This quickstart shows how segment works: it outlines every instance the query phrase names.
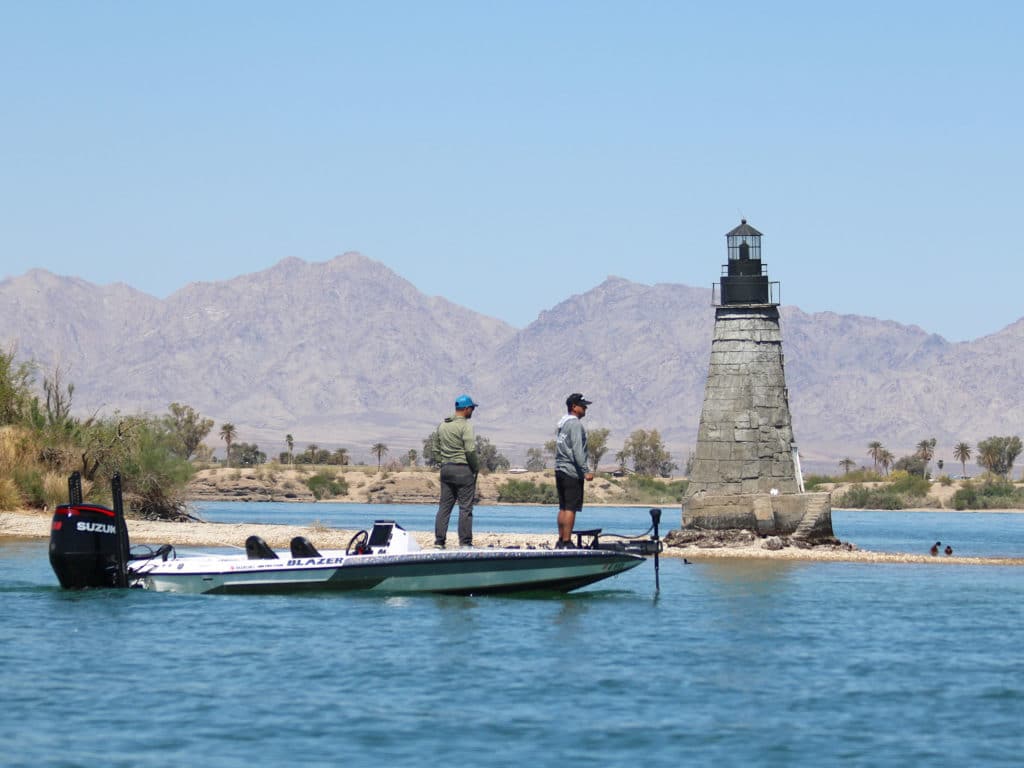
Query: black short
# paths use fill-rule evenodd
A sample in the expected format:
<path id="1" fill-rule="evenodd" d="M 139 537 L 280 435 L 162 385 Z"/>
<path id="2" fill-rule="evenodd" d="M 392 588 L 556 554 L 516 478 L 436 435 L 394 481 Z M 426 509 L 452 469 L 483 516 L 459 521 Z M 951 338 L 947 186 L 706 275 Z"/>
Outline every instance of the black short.
<path id="1" fill-rule="evenodd" d="M 560 471 L 555 471 L 556 486 L 559 503 L 559 509 L 578 512 L 582 509 L 584 493 L 584 479 L 570 476 Z"/>

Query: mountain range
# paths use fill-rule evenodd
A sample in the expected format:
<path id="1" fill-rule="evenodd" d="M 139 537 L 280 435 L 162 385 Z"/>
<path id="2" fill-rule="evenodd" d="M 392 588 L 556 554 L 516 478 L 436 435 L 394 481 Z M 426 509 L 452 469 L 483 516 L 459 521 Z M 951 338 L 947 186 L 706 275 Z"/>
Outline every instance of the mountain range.
<path id="1" fill-rule="evenodd" d="M 284 435 L 291 432 L 298 445 L 346 446 L 355 458 L 368 457 L 370 444 L 384 442 L 394 457 L 416 448 L 450 409 L 455 396 L 468 391 L 482 405 L 474 417 L 476 429 L 515 461 L 550 438 L 569 392 L 580 391 L 593 401 L 587 425 L 609 428 L 612 455 L 632 430 L 658 428 L 680 465 L 695 442 L 714 321 L 710 290 L 675 284 L 642 285 L 614 277 L 543 312 L 523 330 L 423 292 L 382 264 L 355 252 L 313 264 L 291 257 L 266 270 L 219 282 L 191 283 L 163 300 L 121 284 L 102 286 L 36 269 L 0 282 L 0 345 L 16 346 L 18 359 L 38 362 L 42 374 L 59 366 L 75 387 L 76 412 L 165 412 L 169 402 L 183 402 L 219 423 L 234 422 L 240 441 L 257 442 L 271 456 L 284 449 Z M 780 308 L 793 425 L 806 466 L 832 472 L 841 457 L 868 464 L 866 443 L 878 439 L 897 456 L 911 453 L 920 439 L 938 438 L 937 456 L 951 465 L 953 444 L 1024 431 L 1024 318 L 980 340 L 952 343 L 918 327 L 862 316 L 804 312 L 793 305 Z"/>

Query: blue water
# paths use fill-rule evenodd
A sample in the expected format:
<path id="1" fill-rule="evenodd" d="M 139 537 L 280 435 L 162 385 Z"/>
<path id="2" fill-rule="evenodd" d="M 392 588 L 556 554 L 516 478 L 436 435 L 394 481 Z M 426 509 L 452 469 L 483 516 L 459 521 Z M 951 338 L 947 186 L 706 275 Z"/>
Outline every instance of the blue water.
<path id="1" fill-rule="evenodd" d="M 694 564 L 662 558 L 660 595 L 654 592 L 653 563 L 568 596 L 542 598 L 349 595 L 303 596 L 191 596 L 124 591 L 62 592 L 48 566 L 45 542 L 0 540 L 0 690 L 6 709 L 0 725 L 0 764 L 89 766 L 408 765 L 496 766 L 691 765 L 1020 765 L 1024 738 L 1024 571 L 1015 567 L 752 562 Z M 890 513 L 836 513 L 837 530 L 843 539 L 870 534 L 877 549 L 900 550 L 935 537 L 983 552 L 1020 555 L 1019 516 L 942 513 L 941 519 Z M 345 505 L 361 527 L 382 508 Z M 288 509 L 326 522 L 323 503 Z"/>

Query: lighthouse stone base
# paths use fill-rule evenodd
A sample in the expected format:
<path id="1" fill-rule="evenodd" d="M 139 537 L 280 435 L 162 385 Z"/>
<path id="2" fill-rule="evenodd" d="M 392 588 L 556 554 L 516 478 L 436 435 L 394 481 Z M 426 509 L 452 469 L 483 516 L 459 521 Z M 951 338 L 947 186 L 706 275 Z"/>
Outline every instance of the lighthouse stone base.
<path id="1" fill-rule="evenodd" d="M 827 493 L 802 493 L 785 378 L 779 315 L 777 305 L 731 305 L 717 307 L 708 375 L 689 486 L 683 504 L 682 527 L 710 530 L 749 529 L 764 535 L 789 535 L 810 540 L 831 537 L 831 496 Z"/>
<path id="2" fill-rule="evenodd" d="M 682 512 L 683 529 L 721 530 L 726 529 L 748 529 L 764 535 L 790 535 L 806 539 L 829 538 L 833 536 L 831 521 L 831 493 L 780 494 L 760 493 L 721 495 L 698 493 L 685 499 Z"/>

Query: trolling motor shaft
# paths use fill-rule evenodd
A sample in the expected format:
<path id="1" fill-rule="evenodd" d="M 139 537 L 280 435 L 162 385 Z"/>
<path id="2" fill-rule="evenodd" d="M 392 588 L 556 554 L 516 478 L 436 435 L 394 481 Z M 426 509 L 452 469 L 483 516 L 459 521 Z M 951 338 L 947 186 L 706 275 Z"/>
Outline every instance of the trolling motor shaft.
<path id="1" fill-rule="evenodd" d="M 631 538 L 614 534 L 604 534 L 619 539 L 615 541 L 600 541 L 602 529 L 576 530 L 571 532 L 577 536 L 577 547 L 584 548 L 583 538 L 587 537 L 591 540 L 585 548 L 624 552 L 646 556 L 653 555 L 656 581 L 656 590 L 660 590 L 660 570 L 659 555 L 664 548 L 659 536 L 659 528 L 662 509 L 653 507 L 649 512 L 652 522 L 650 538 Z"/>

